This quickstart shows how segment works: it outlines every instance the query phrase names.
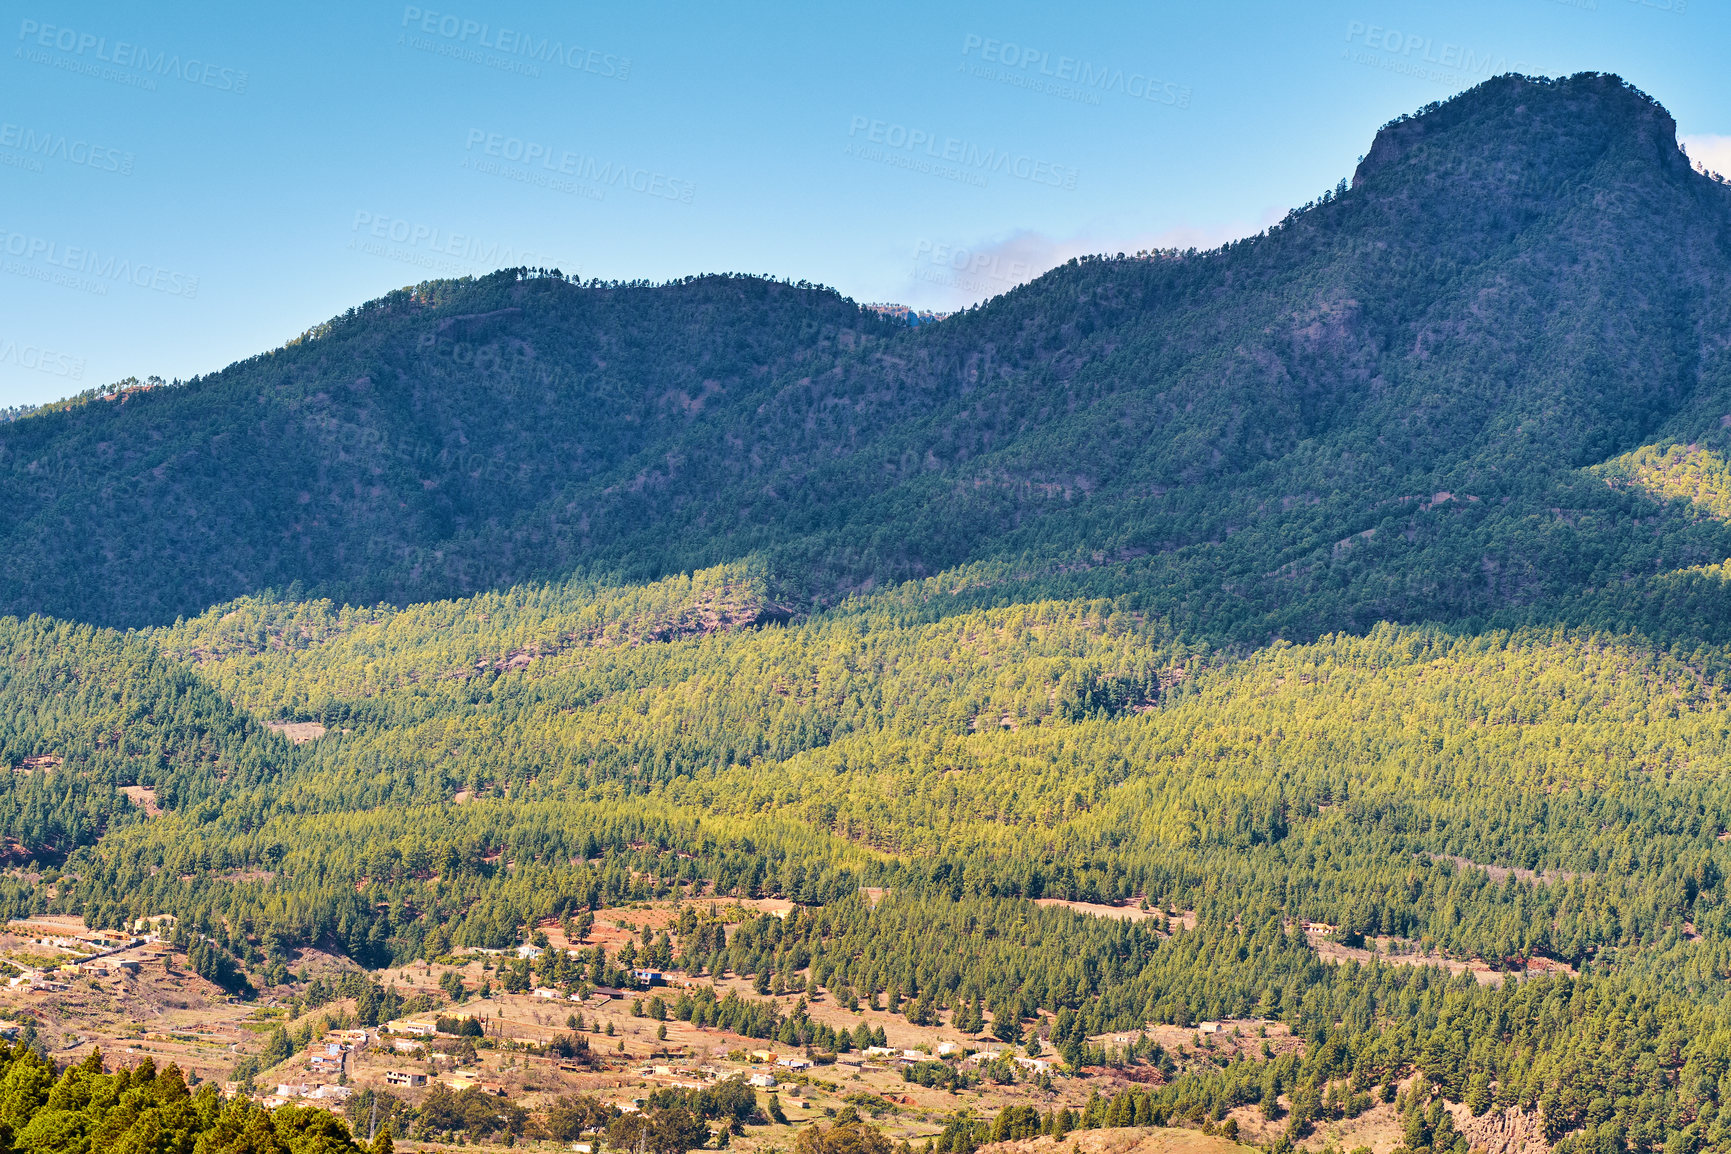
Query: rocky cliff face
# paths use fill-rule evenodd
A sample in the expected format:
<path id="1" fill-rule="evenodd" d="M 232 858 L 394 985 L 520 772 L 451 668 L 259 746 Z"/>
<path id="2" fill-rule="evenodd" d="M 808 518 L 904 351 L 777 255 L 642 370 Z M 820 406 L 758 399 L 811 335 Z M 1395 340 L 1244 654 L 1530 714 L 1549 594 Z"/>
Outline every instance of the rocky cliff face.
<path id="1" fill-rule="evenodd" d="M 1545 1154 L 1550 1146 L 1545 1137 L 1543 1122 L 1537 1112 L 1528 1113 L 1517 1106 L 1511 1109 L 1491 1111 L 1480 1117 L 1474 1117 L 1463 1109 L 1457 1117 L 1457 1127 L 1467 1139 L 1472 1149 L 1481 1150 L 1486 1154 Z"/>

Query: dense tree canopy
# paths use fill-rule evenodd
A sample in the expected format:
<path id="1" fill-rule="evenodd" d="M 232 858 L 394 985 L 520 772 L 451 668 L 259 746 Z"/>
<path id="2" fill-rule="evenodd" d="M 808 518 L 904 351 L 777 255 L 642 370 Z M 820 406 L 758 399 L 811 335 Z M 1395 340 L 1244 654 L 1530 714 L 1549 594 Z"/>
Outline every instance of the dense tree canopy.
<path id="1" fill-rule="evenodd" d="M 242 1097 L 225 1101 L 209 1082 L 193 1091 L 172 1063 L 159 1072 L 147 1057 L 132 1069 L 106 1073 L 99 1052 L 56 1073 L 54 1066 L 30 1048 L 0 1044 L 0 1142 L 18 1154 L 119 1154 L 130 1151 L 189 1151 L 193 1154 L 365 1154 L 343 1123 L 327 1111 L 289 1105 L 269 1112 Z"/>
<path id="2" fill-rule="evenodd" d="M 1663 108 L 1609 76 L 1502 78 L 1383 129 L 1352 180 L 1263 235 L 1214 251 L 1078 261 L 969 313 L 907 331 L 824 290 L 736 276 L 608 286 L 526 269 L 392 293 L 270 354 L 197 381 L 56 407 L 0 429 L 0 605 L 35 616 L 0 619 L 0 792 L 0 909 L 120 925 L 171 912 L 194 970 L 241 996 L 283 983 L 299 951 L 318 946 L 374 967 L 515 943 L 627 901 L 678 901 L 673 925 L 622 946 L 504 964 L 506 988 L 631 984 L 634 965 L 750 978 L 760 995 L 645 992 L 644 1012 L 832 1052 L 884 1043 L 761 995 L 824 996 L 1055 1053 L 1071 1072 L 1104 1062 L 1155 1065 L 1159 1083 L 1068 1113 L 952 1119 L 937 1152 L 1075 1128 L 1289 1110 L 1289 1131 L 1395 1100 L 1412 1154 L 1460 1154 L 1443 1102 L 1538 1112 L 1550 1139 L 1581 1151 L 1729 1151 L 1731 939 L 1731 470 L 1731 191 L 1688 167 Z M 203 1150 L 351 1150 L 335 1121 L 223 1102 L 163 1071 L 55 1070 L 16 1047 L 0 1080 L 0 1118 L 15 1149 L 112 1148 L 127 1127 L 177 1127 Z M 662 1100 L 629 1119 L 562 1102 L 547 1126 L 673 1152 L 754 1109 L 741 1086 Z M 1251 1015 L 1290 1026 L 1302 1048 L 1181 1067 L 1149 1044 L 1104 1048 L 1101 1034 Z M 844 1118 L 800 1135 L 800 1154 L 881 1153 L 874 1130 Z M 424 1105 L 455 1130 L 516 1132 L 493 1105 L 438 1091 Z M 927 1086 L 1015 1074 L 1008 1060 L 978 1075 L 935 1062 L 908 1071 Z M 387 1014 L 395 993 L 356 977 L 357 1012 Z M 789 898 L 787 919 L 754 915 L 733 899 Z M 1469 962 L 1509 979 L 1489 986 L 1448 970 Z"/>
<path id="3" fill-rule="evenodd" d="M 1582 598 L 1731 553 L 1723 524 L 1581 469 L 1659 441 L 1725 447 L 1731 364 L 1720 336 L 1731 323 L 1731 190 L 1690 168 L 1665 109 L 1614 77 L 1589 74 L 1553 81 L 1503 76 L 1381 131 L 1350 181 L 1263 234 L 1210 251 L 1076 261 L 943 324 L 900 327 L 828 290 L 740 276 L 695 277 L 663 285 L 582 283 L 528 269 L 405 289 L 358 308 L 282 348 L 197 380 L 59 408 L 0 426 L 0 609 L 116 624 L 158 624 L 270 587 L 361 605 L 425 601 L 579 572 L 632 583 L 754 557 L 768 566 L 787 606 L 831 605 L 849 592 L 987 562 L 1023 577 L 1070 578 L 1070 596 L 1155 588 L 1184 625 L 1252 641 L 1404 620 L 1586 611 Z"/>

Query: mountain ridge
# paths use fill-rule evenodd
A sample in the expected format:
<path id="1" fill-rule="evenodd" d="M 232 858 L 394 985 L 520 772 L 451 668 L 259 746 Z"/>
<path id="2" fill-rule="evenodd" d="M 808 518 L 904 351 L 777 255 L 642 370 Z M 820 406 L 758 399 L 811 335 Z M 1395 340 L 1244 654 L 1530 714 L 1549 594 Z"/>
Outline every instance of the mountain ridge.
<path id="1" fill-rule="evenodd" d="M 1540 510 L 1588 500 L 1582 519 L 1625 520 L 1568 474 L 1665 437 L 1712 440 L 1731 399 L 1725 332 L 1731 275 L 1731 191 L 1691 170 L 1662 107 L 1613 76 L 1585 74 L 1552 82 L 1505 76 L 1381 129 L 1347 190 L 1295 211 L 1268 233 L 1204 253 L 1074 261 L 942 324 L 906 329 L 824 289 L 734 276 L 695 277 L 660 286 L 578 284 L 521 269 L 387 294 L 289 345 L 185 386 L 32 418 L 0 430 L 0 607 L 124 624 L 161 623 L 261 589 L 400 605 L 581 572 L 637 581 L 755 557 L 779 572 L 790 604 L 830 604 L 840 595 L 999 557 L 1173 556 L 1181 570 L 1225 565 L 1243 628 L 1268 636 L 1293 627 L 1265 573 L 1336 568 L 1338 544 L 1398 531 L 1459 591 L 1328 595 L 1321 627 L 1361 627 L 1382 616 L 1437 619 L 1574 596 L 1589 574 L 1547 575 L 1533 568 L 1496 588 L 1432 546 L 1460 552 L 1477 529 L 1385 524 L 1378 503 L 1404 494 L 1483 490 L 1479 521 L 1511 524 L 1503 498 Z M 1722 560 L 1731 542 L 1692 524 L 1648 573 Z M 1579 551 L 1621 557 L 1637 546 L 1608 522 Z M 1490 556 L 1501 573 L 1523 566 L 1519 556 Z"/>
<path id="2" fill-rule="evenodd" d="M 169 914 L 191 969 L 264 1004 L 262 1053 L 232 1062 L 236 1082 L 281 1064 L 338 994 L 383 1023 L 411 972 L 425 1011 L 470 1001 L 471 950 L 499 951 L 477 994 L 516 997 L 539 1036 L 474 1040 L 520 1072 L 531 1051 L 568 1053 L 615 1082 L 649 1042 L 619 1004 L 616 1049 L 548 1038 L 534 993 L 640 989 L 662 1052 L 735 1046 L 734 1033 L 815 1055 L 910 1039 L 992 1036 L 1050 1060 L 988 1130 L 979 1091 L 1023 1078 L 1014 1064 L 919 1063 L 905 1071 L 950 1114 L 934 1148 L 971 1154 L 986 1135 L 1070 1125 L 1025 1103 L 1082 1100 L 1081 1125 L 1240 1125 L 1274 1154 L 1400 1141 L 1397 1154 L 1466 1154 L 1473 1134 L 1508 1132 L 1560 1154 L 1724 1154 L 1731 1025 L 1731 388 L 1727 387 L 1728 190 L 1666 157 L 1669 118 L 1613 76 L 1499 80 L 1385 128 L 1356 177 L 1262 235 L 1211 251 L 1075 261 L 980 308 L 910 330 L 814 286 L 726 276 L 604 287 L 527 269 L 396 292 L 210 379 L 28 418 L 0 431 L 0 609 L 62 612 L 144 628 L 0 616 L 0 840 L 0 908 L 117 929 Z M 79 987 L 27 994 L 56 1043 L 130 1047 L 138 1029 L 101 1027 Z M 658 1001 L 637 966 L 686 975 Z M 644 1114 L 702 1101 L 663 1087 Z"/>

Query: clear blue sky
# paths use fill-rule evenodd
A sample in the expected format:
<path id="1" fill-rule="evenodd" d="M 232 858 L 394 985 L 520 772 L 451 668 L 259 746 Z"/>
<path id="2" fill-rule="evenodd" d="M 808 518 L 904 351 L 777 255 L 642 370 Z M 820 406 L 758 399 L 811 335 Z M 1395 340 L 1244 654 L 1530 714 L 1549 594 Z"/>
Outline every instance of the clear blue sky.
<path id="1" fill-rule="evenodd" d="M 0 405 L 43 401 L 132 375 L 192 376 L 266 349 L 356 303 L 420 280 L 524 263 L 620 280 L 733 270 L 825 282 L 856 298 L 944 309 L 994 294 L 1076 252 L 1213 243 L 1256 230 L 1348 175 L 1380 123 L 1501 72 L 1616 71 L 1656 97 L 1731 173 L 1731 135 L 1731 19 L 1724 0 L 1504 0 L 1496 3 L 1390 2 L 1047 4 L 541 4 L 448 0 L 235 5 L 25 2 L 8 6 L 0 94 Z"/>

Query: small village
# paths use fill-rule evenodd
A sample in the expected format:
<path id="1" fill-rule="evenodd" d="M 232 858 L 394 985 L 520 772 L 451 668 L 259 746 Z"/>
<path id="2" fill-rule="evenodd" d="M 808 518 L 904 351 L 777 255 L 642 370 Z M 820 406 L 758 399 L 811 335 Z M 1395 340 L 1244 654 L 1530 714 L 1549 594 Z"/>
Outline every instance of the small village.
<path id="1" fill-rule="evenodd" d="M 0 966 L 11 972 L 0 1012 L 7 1036 L 30 1035 L 64 1065 L 99 1049 L 110 1064 L 175 1063 L 192 1084 L 214 1080 L 226 1094 L 246 1094 L 263 1106 L 316 1105 L 348 1117 L 359 1133 L 396 1113 L 433 1101 L 490 1102 L 500 1118 L 522 1120 L 571 1095 L 589 1096 L 625 1115 L 641 1111 L 658 1091 L 701 1091 L 738 1079 L 759 1099 L 761 1122 L 733 1141 L 744 1149 L 780 1149 L 796 1128 L 852 1109 L 896 1140 L 920 1141 L 938 1131 L 960 1109 L 988 1119 L 1009 1103 L 1080 1113 L 1089 1096 L 1132 1084 L 1112 1069 L 1069 1078 L 1055 1056 L 938 1026 L 915 1026 L 902 1016 L 862 1005 L 852 1012 L 817 991 L 792 991 L 762 999 L 874 1041 L 836 1054 L 783 1045 L 681 1020 L 671 1010 L 677 999 L 699 993 L 760 999 L 750 982 L 736 976 L 695 978 L 640 966 L 628 970 L 628 987 L 503 989 L 502 973 L 540 962 L 547 950 L 577 950 L 550 926 L 555 942 L 506 950 L 470 948 L 450 957 L 364 973 L 330 956 L 308 956 L 298 988 L 268 989 L 252 1000 L 233 997 L 195 975 L 171 940 L 173 919 L 151 919 L 125 932 L 82 929 L 66 918 L 11 922 L 0 937 Z M 1173 1050 L 1225 1055 L 1297 1045 L 1276 1023 L 1207 1021 L 1188 1029 L 1160 1026 L 1092 1039 L 1099 1045 L 1127 1050 L 1154 1037 Z M 308 1006 L 306 990 L 362 981 L 390 990 L 404 1012 L 363 1023 L 358 999 L 345 996 Z M 641 925 L 666 920 L 669 910 L 603 911 L 593 934 L 617 942 Z M 458 1135 L 425 1127 L 400 1134 L 399 1149 L 437 1149 Z M 276 1033 L 294 1041 L 269 1052 Z"/>

